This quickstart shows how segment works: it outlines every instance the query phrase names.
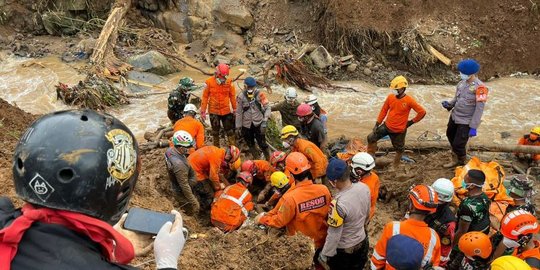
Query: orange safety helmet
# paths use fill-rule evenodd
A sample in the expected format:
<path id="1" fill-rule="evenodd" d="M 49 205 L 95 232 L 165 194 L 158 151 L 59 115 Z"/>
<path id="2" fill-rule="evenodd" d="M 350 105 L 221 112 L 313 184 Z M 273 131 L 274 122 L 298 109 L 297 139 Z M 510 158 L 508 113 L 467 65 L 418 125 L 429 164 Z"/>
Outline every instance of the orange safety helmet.
<path id="1" fill-rule="evenodd" d="M 216 67 L 216 75 L 219 77 L 223 77 L 228 76 L 230 71 L 230 67 L 226 64 L 222 63 Z"/>
<path id="2" fill-rule="evenodd" d="M 253 176 L 255 173 L 257 168 L 253 160 L 247 160 L 243 162 L 241 166 L 241 171 L 243 171 L 251 173 Z"/>
<path id="3" fill-rule="evenodd" d="M 232 164 L 238 160 L 240 156 L 240 151 L 236 146 L 232 145 L 226 148 L 226 157 L 229 156 L 229 159 L 226 158 L 226 161 L 230 164 Z"/>
<path id="4" fill-rule="evenodd" d="M 276 167 L 277 163 L 285 161 L 285 159 L 287 155 L 285 152 L 280 151 L 276 151 L 272 153 L 270 157 L 270 164 L 274 167 Z"/>
<path id="5" fill-rule="evenodd" d="M 243 171 L 239 173 L 236 178 L 242 181 L 244 185 L 245 186 L 247 187 L 251 185 L 253 181 L 253 177 L 250 173 L 246 171 Z"/>
<path id="6" fill-rule="evenodd" d="M 305 155 L 299 152 L 291 152 L 286 158 L 286 169 L 291 173 L 295 175 L 297 175 L 306 171 L 310 169 L 311 167 L 310 163 Z"/>
<path id="7" fill-rule="evenodd" d="M 539 228 L 536 217 L 530 213 L 524 210 L 515 210 L 509 213 L 503 217 L 501 224 L 501 232 L 504 237 L 514 240 L 518 240 L 522 236 L 533 234 L 538 232 Z"/>
<path id="8" fill-rule="evenodd" d="M 483 259 L 487 259 L 491 255 L 492 249 L 492 245 L 489 236 L 481 232 L 476 231 L 472 231 L 465 234 L 460 237 L 458 244 L 459 250 L 464 253 L 464 255 L 470 258 L 474 258 L 475 256 L 479 257 Z"/>
<path id="9" fill-rule="evenodd" d="M 419 185 L 413 186 L 409 192 L 409 198 L 416 209 L 433 213 L 436 211 L 439 202 L 437 194 L 432 187 L 425 185 L 421 184 Z"/>

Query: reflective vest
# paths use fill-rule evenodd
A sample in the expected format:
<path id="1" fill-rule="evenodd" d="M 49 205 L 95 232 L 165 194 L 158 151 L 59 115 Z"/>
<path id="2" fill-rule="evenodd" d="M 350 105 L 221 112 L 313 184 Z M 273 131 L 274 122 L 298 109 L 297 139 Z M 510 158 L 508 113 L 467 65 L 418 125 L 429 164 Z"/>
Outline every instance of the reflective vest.
<path id="1" fill-rule="evenodd" d="M 211 221 L 213 225 L 224 231 L 231 231 L 240 227 L 247 218 L 249 211 L 253 210 L 252 196 L 247 188 L 240 183 L 235 184 L 227 187 L 212 205 L 211 212 Z"/>

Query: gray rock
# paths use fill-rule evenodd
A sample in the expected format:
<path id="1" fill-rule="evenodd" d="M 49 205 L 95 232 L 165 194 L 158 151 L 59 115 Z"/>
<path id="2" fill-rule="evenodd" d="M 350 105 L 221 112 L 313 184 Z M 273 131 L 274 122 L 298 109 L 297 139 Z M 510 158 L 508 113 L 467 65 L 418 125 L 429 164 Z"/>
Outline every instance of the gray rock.
<path id="1" fill-rule="evenodd" d="M 187 32 L 186 25 L 187 21 L 187 17 L 181 13 L 179 12 L 167 11 L 163 13 L 163 21 L 165 25 L 167 30 L 174 32 L 182 33 L 186 33 Z"/>
<path id="2" fill-rule="evenodd" d="M 225 44 L 225 40 L 223 37 L 219 36 L 214 36 L 207 40 L 208 47 L 209 46 L 213 48 L 222 48 Z"/>
<path id="3" fill-rule="evenodd" d="M 357 69 L 358 65 L 353 63 L 353 64 L 348 65 L 347 67 L 347 71 L 349 72 L 353 72 Z"/>
<path id="4" fill-rule="evenodd" d="M 237 26 L 245 29 L 249 29 L 253 24 L 254 20 L 253 17 L 246 7 L 237 0 L 216 0 L 215 3 L 213 12 L 214 14 L 220 22 L 229 23 L 234 26 Z"/>
<path id="5" fill-rule="evenodd" d="M 372 73 L 372 72 L 369 68 L 365 67 L 367 68 L 364 68 L 363 72 L 366 76 L 370 76 Z"/>
<path id="6" fill-rule="evenodd" d="M 366 65 L 366 67 L 370 68 L 374 66 L 376 64 L 372 61 L 369 61 Z"/>
<path id="7" fill-rule="evenodd" d="M 310 53 L 310 56 L 313 61 L 313 62 L 319 69 L 323 69 L 333 64 L 333 58 L 323 46 L 320 46 Z"/>
<path id="8" fill-rule="evenodd" d="M 379 71 L 380 67 L 379 69 L 379 66 L 374 66 L 370 68 L 372 69 L 371 70 L 375 72 L 378 71 Z"/>
<path id="9" fill-rule="evenodd" d="M 154 85 L 162 83 L 165 79 L 160 76 L 156 75 L 152 73 L 135 71 L 129 71 L 127 74 L 128 79 L 134 82 L 128 82 L 128 89 L 134 93 L 145 92 L 149 91 L 152 88 L 136 83 L 139 82 L 144 83 L 145 85 L 149 84 Z"/>
<path id="10" fill-rule="evenodd" d="M 167 59 L 167 58 L 160 53 L 156 51 L 150 51 L 140 55 L 133 56 L 128 59 L 128 63 L 138 69 L 142 71 L 154 73 L 160 75 L 166 75 L 171 73 L 176 72 L 176 70 Z"/>
<path id="11" fill-rule="evenodd" d="M 227 64 L 231 64 L 231 59 L 228 57 L 221 55 L 217 55 L 215 58 L 213 63 L 217 66 L 219 64 L 223 63 Z"/>

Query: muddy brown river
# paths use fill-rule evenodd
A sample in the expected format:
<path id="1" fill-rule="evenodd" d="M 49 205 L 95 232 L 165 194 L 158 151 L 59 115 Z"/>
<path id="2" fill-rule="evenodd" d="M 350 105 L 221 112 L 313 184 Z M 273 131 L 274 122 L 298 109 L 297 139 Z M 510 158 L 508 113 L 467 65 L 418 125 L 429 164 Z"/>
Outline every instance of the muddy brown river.
<path id="1" fill-rule="evenodd" d="M 0 67 L 0 97 L 28 112 L 35 114 L 41 114 L 70 108 L 56 99 L 56 92 L 54 86 L 58 81 L 72 85 L 84 78 L 73 65 L 64 63 L 56 57 L 48 57 L 40 59 L 17 58 L 0 55 L 2 60 Z M 479 142 L 514 144 L 521 135 L 529 131 L 532 126 L 540 124 L 540 80 L 528 77 L 514 78 L 509 77 L 490 81 L 487 84 L 490 90 L 488 102 L 478 131 L 479 137 L 473 138 Z M 390 92 L 388 88 L 382 88 L 358 81 L 346 81 L 338 84 L 358 89 L 358 93 L 346 92 L 332 93 L 317 91 L 320 105 L 329 113 L 328 127 L 330 137 L 334 138 L 343 135 L 365 138 L 372 128 L 385 98 Z M 427 131 L 429 139 L 437 139 L 439 135 L 445 141 L 445 131 L 449 113 L 441 107 L 440 102 L 452 98 L 455 90 L 454 85 L 411 85 L 407 90 L 408 94 L 414 97 L 427 111 L 426 117 L 420 122 L 409 129 L 408 140 L 415 140 Z M 149 96 L 143 99 L 132 99 L 132 103 L 109 111 L 126 123 L 140 140 L 146 130 L 155 130 L 158 126 L 168 124 L 166 114 L 167 94 Z M 165 89 L 172 89 L 182 76 L 192 76 L 199 85 L 207 77 L 193 70 L 185 71 L 165 77 L 163 82 L 150 91 L 161 92 Z M 275 102 L 282 100 L 283 86 L 273 86 L 274 93 L 270 95 L 270 101 Z M 503 140 L 500 132 L 509 132 L 511 136 Z M 300 91 L 300 99 L 303 100 L 309 93 Z M 232 77 L 240 72 L 233 69 Z M 194 92 L 200 96 L 202 89 Z M 414 117 L 413 111 L 410 118 Z"/>

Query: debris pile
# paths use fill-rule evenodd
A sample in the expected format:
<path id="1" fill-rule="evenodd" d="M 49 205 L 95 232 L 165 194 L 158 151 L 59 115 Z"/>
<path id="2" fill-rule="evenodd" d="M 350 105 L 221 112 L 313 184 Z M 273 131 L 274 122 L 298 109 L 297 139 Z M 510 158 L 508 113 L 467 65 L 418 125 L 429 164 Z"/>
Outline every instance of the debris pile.
<path id="1" fill-rule="evenodd" d="M 79 81 L 79 83 L 71 87 L 61 82 L 56 86 L 57 98 L 70 106 L 77 106 L 81 108 L 87 108 L 102 111 L 110 107 L 114 107 L 120 105 L 129 104 L 129 100 L 127 94 L 111 85 L 107 80 L 104 80 L 95 75 L 87 76 L 87 78 L 83 81 Z"/>

